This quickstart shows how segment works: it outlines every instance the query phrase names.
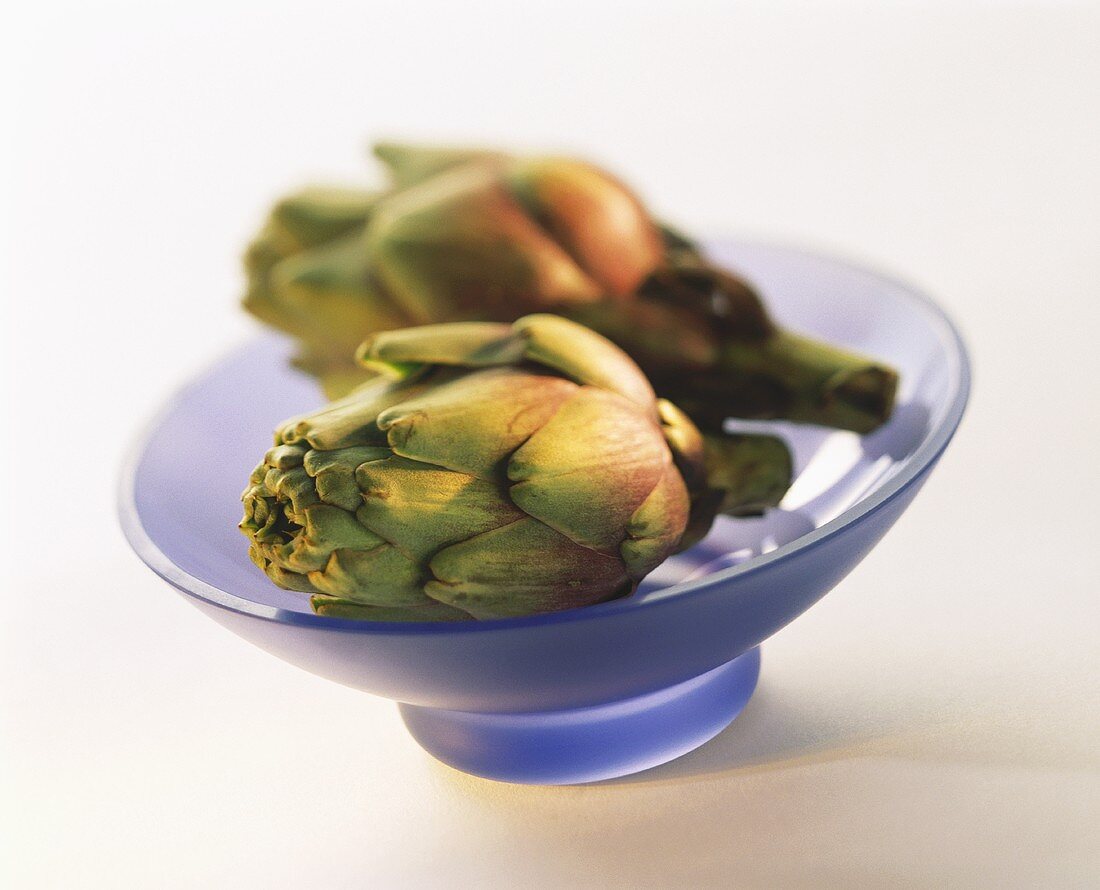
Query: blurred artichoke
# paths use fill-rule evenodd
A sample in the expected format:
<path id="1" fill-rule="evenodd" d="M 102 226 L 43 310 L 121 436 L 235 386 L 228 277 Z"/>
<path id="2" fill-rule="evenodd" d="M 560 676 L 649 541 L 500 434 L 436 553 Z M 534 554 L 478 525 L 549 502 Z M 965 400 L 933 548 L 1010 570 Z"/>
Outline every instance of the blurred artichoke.
<path id="1" fill-rule="evenodd" d="M 642 578 L 674 551 L 704 534 L 718 510 L 761 497 L 760 479 L 789 472 L 785 449 L 760 452 L 758 439 L 749 440 L 742 459 L 749 482 L 728 473 L 740 460 L 733 452 L 723 455 L 724 491 L 708 487 L 701 434 L 675 406 L 657 399 L 644 375 L 623 352 L 597 334 L 555 315 L 532 315 L 515 322 L 432 325 L 376 335 L 359 348 L 360 361 L 383 375 L 316 412 L 284 422 L 244 493 L 242 529 L 251 541 L 250 556 L 278 586 L 311 594 L 314 609 L 324 615 L 382 620 L 455 620 L 514 616 L 573 608 L 628 595 Z"/>
<path id="2" fill-rule="evenodd" d="M 356 342 L 374 332 L 427 323 L 473 320 L 511 321 L 525 313 L 550 311 L 579 321 L 619 344 L 643 368 L 659 394 L 678 403 L 700 426 L 717 431 L 727 417 L 784 418 L 866 432 L 880 425 L 891 413 L 898 375 L 883 364 L 776 327 L 755 290 L 743 278 L 710 264 L 691 242 L 656 223 L 631 191 L 599 168 L 566 158 L 517 158 L 499 153 L 380 145 L 374 150 L 390 170 L 394 187 L 379 193 L 314 188 L 280 201 L 245 259 L 250 281 L 244 305 L 256 316 L 300 339 L 299 365 L 320 378 L 330 396 L 340 394 L 364 379 L 366 372 L 352 362 Z"/>

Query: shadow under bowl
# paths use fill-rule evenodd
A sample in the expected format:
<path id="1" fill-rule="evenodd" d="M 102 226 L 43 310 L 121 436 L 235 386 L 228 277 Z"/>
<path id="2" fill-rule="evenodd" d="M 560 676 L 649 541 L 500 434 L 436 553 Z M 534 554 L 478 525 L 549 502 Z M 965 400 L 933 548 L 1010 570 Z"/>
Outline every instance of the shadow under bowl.
<path id="1" fill-rule="evenodd" d="M 321 676 L 398 702 L 413 737 L 439 759 L 473 774 L 509 781 L 548 784 L 594 781 L 645 769 L 681 755 L 714 736 L 736 716 L 752 694 L 759 668 L 758 645 L 829 591 L 862 559 L 910 503 L 954 434 L 969 394 L 969 361 L 958 333 L 936 304 L 896 280 L 832 259 L 772 244 L 712 243 L 710 254 L 755 281 L 781 325 L 856 349 L 893 365 L 902 375 L 897 407 L 889 422 L 869 436 L 779 422 L 739 426 L 778 432 L 792 445 L 796 480 L 780 507 L 755 520 L 721 519 L 704 541 L 660 566 L 631 598 L 562 613 L 459 624 L 387 623 L 338 620 L 314 615 L 305 596 L 279 589 L 252 565 L 238 529 L 241 490 L 278 422 L 323 401 L 315 384 L 288 366 L 291 345 L 271 334 L 234 352 L 177 394 L 153 423 L 123 471 L 120 509 L 123 531 L 141 559 L 209 616 L 261 648 Z"/>

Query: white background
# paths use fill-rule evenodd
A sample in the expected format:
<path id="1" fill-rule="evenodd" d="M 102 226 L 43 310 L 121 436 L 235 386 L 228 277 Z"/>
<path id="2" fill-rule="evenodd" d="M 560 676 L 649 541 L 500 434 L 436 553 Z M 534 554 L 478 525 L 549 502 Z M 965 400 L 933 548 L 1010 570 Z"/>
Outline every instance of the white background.
<path id="1" fill-rule="evenodd" d="M 956 4 L 418 4 L 383 5 L 22 4 L 0 35 L 0 283 L 3 377 L 0 519 L 3 885 L 15 887 L 700 886 L 1073 886 L 1100 882 L 1100 657 L 1097 652 L 1100 353 L 1100 10 L 1094 5 Z M 366 142 L 388 136 L 562 148 L 600 159 L 637 185 L 657 211 L 699 234 L 741 233 L 799 243 L 873 263 L 934 293 L 967 333 L 977 373 L 972 407 L 941 466 L 895 531 L 829 597 L 767 643 L 761 687 L 743 715 L 713 742 L 679 761 L 623 781 L 590 787 L 528 788 L 474 780 L 431 761 L 407 736 L 392 705 L 312 677 L 247 646 L 200 615 L 137 562 L 116 531 L 112 488 L 125 443 L 172 388 L 255 330 L 238 309 L 240 249 L 275 195 L 311 178 L 367 180 Z"/>

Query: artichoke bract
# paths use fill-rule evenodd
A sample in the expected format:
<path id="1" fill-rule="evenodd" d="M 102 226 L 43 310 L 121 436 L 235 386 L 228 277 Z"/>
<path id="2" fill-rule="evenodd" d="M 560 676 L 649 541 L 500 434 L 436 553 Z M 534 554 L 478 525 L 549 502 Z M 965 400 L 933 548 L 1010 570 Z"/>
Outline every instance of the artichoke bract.
<path id="1" fill-rule="evenodd" d="M 682 412 L 656 398 L 647 378 L 620 348 L 582 326 L 554 315 L 531 315 L 511 324 L 474 322 L 424 326 L 379 334 L 359 346 L 359 361 L 382 375 L 317 411 L 284 422 L 243 495 L 242 531 L 250 538 L 250 557 L 279 586 L 309 594 L 315 611 L 328 616 L 382 620 L 454 620 L 510 617 L 575 608 L 629 595 L 644 576 L 685 543 L 703 534 L 730 491 L 716 493 L 707 486 L 702 436 Z M 759 459 L 749 448 L 746 461 Z"/>
<path id="2" fill-rule="evenodd" d="M 511 321 L 529 312 L 553 312 L 581 322 L 619 344 L 641 367 L 659 394 L 682 406 L 698 425 L 719 432 L 726 417 L 785 418 L 868 433 L 890 416 L 897 383 L 897 373 L 881 363 L 783 329 L 771 319 L 757 291 L 739 275 L 711 264 L 691 241 L 656 222 L 633 193 L 604 170 L 571 158 L 520 158 L 497 152 L 436 149 L 384 144 L 374 150 L 390 170 L 393 187 L 379 192 L 313 188 L 279 202 L 245 260 L 250 283 L 244 302 L 248 311 L 300 340 L 299 366 L 319 377 L 330 395 L 340 394 L 364 379 L 366 372 L 352 361 L 355 341 L 372 333 L 411 325 L 468 320 Z"/>

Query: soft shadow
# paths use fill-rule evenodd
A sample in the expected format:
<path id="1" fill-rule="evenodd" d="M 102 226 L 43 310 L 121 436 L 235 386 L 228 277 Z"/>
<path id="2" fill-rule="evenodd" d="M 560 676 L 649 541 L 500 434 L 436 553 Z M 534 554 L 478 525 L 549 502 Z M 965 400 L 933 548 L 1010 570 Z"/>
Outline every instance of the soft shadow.
<path id="1" fill-rule="evenodd" d="M 734 551 L 749 550 L 753 556 L 768 552 L 793 541 L 815 529 L 814 519 L 803 511 L 772 508 L 760 516 L 738 518 L 723 524 L 720 536 L 704 539 L 699 550 L 712 558 L 718 558 Z"/>
<path id="2" fill-rule="evenodd" d="M 931 413 L 929 407 L 920 403 L 908 403 L 897 405 L 888 423 L 873 432 L 861 438 L 860 445 L 865 455 L 873 461 L 886 455 L 896 461 L 900 461 L 915 452 L 928 434 L 930 427 Z"/>
<path id="3" fill-rule="evenodd" d="M 901 727 L 884 720 L 859 720 L 844 710 L 826 713 L 819 710 L 808 710 L 795 699 L 778 690 L 760 687 L 740 715 L 712 740 L 680 758 L 642 772 L 593 784 L 608 785 L 682 781 L 694 779 L 710 779 L 720 774 L 748 770 L 758 771 L 780 769 L 803 763 L 840 759 L 865 750 L 868 744 L 890 736 Z"/>
<path id="4" fill-rule="evenodd" d="M 1016 702 L 1005 694 L 982 697 L 980 690 L 954 683 L 924 688 L 884 689 L 872 696 L 837 689 L 833 698 L 823 699 L 820 690 L 774 688 L 763 681 L 740 715 L 713 739 L 682 757 L 645 771 L 595 784 L 603 786 L 708 781 L 721 777 L 776 772 L 814 764 L 871 756 L 1035 770 L 1096 769 L 1096 758 L 1090 734 L 1062 719 L 1050 725 L 1019 709 Z"/>

